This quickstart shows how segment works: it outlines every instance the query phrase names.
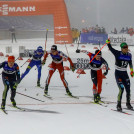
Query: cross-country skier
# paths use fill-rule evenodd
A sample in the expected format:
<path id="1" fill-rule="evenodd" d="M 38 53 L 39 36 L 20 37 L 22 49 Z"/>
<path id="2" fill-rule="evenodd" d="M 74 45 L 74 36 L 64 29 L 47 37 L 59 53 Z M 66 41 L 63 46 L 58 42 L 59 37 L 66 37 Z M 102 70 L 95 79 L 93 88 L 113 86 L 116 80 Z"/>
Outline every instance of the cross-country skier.
<path id="1" fill-rule="evenodd" d="M 81 50 L 77 49 L 76 52 L 76 53 L 80 53 L 81 52 L 86 53 L 90 58 L 90 62 L 91 60 L 93 61 L 89 64 L 91 71 L 91 77 L 93 84 L 93 88 L 94 102 L 96 103 L 101 102 L 101 98 L 100 96 L 102 89 L 102 78 L 103 80 L 102 76 L 105 75 L 105 77 L 108 73 L 108 63 L 102 58 L 102 54 L 100 50 L 100 53 L 98 49 L 97 51 L 96 49 L 95 54 L 93 54 L 85 50 Z M 102 73 L 102 68 L 101 70 L 102 66 L 102 65 L 103 63 L 106 67 L 106 71 L 105 71 L 103 75 Z M 98 54 L 94 59 L 94 57 L 98 52 Z"/>
<path id="2" fill-rule="evenodd" d="M 16 106 L 16 103 L 14 97 L 15 99 L 17 84 L 19 83 L 20 79 L 20 74 L 19 67 L 15 62 L 15 57 L 13 56 L 9 56 L 8 59 L 8 61 L 3 62 L 0 64 L 0 68 L 3 68 L 2 74 L 2 78 L 4 86 L 4 89 L 2 99 L 1 109 L 3 109 L 4 111 L 6 102 L 7 94 L 7 93 L 9 89 L 10 86 L 11 90 L 11 96 L 10 100 L 11 100 L 13 106 Z"/>
<path id="3" fill-rule="evenodd" d="M 38 75 L 37 86 L 41 87 L 40 86 L 41 71 L 42 69 L 41 59 L 44 54 L 43 48 L 40 46 L 37 48 L 38 49 L 34 51 L 33 55 L 30 54 L 30 57 L 32 57 L 32 59 L 27 68 L 25 72 L 22 74 L 21 79 L 21 80 L 28 74 L 32 67 L 36 65 L 38 70 Z"/>
<path id="4" fill-rule="evenodd" d="M 121 51 L 116 50 L 111 46 L 109 38 L 108 40 L 106 40 L 107 45 L 109 49 L 113 54 L 115 57 L 115 77 L 117 84 L 119 88 L 119 91 L 117 105 L 117 109 L 118 111 L 122 111 L 121 103 L 122 97 L 124 90 L 124 86 L 126 90 L 126 105 L 128 109 L 133 109 L 133 108 L 130 103 L 130 80 L 127 72 L 127 68 L 128 64 L 129 64 L 131 72 L 132 73 L 130 73 L 133 78 L 134 75 L 132 61 L 132 57 L 130 53 L 128 51 L 128 47 L 127 43 L 124 42 L 120 44 L 121 50 Z"/>
<path id="5" fill-rule="evenodd" d="M 64 77 L 64 73 L 63 62 L 63 58 L 65 58 L 70 62 L 72 71 L 74 72 L 75 71 L 74 64 L 73 64 L 71 59 L 62 52 L 58 50 L 57 51 L 57 47 L 56 45 L 52 45 L 51 49 L 50 51 L 46 51 L 44 58 L 42 62 L 42 64 L 45 64 L 46 60 L 48 55 L 50 54 L 53 60 L 52 61 L 52 66 L 49 70 L 49 72 L 48 76 L 46 80 L 46 83 L 44 93 L 45 96 L 48 95 L 48 87 L 52 76 L 56 69 L 58 69 L 59 73 L 60 73 L 60 77 L 62 81 L 64 86 L 66 89 L 67 94 L 70 96 L 72 96 L 72 93 L 69 91 L 68 84 Z"/>

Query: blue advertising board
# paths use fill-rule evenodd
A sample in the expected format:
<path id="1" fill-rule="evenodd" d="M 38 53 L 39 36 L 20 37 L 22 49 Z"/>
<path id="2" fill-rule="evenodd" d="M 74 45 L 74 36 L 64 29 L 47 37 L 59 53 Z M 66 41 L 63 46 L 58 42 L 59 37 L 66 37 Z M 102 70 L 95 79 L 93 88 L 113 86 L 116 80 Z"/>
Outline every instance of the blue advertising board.
<path id="1" fill-rule="evenodd" d="M 105 44 L 105 42 L 108 38 L 108 34 L 100 34 L 93 32 L 89 32 L 91 33 L 81 33 L 81 43 L 91 43 L 98 44 L 99 41 L 101 44 Z"/>

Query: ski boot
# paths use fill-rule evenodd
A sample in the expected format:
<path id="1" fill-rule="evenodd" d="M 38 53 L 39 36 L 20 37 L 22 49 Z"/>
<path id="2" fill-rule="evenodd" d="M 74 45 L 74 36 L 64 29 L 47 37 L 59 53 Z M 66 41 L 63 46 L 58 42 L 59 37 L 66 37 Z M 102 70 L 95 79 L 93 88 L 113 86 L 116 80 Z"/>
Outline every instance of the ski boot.
<path id="1" fill-rule="evenodd" d="M 128 103 L 127 101 L 126 106 L 128 109 L 133 109 L 132 105 L 131 105 L 129 101 Z"/>
<path id="2" fill-rule="evenodd" d="M 11 104 L 12 102 L 13 107 L 16 107 L 16 103 L 14 99 L 11 99 Z"/>
<path id="3" fill-rule="evenodd" d="M 48 95 L 48 85 L 46 83 L 44 93 L 45 96 Z"/>
<path id="4" fill-rule="evenodd" d="M 97 103 L 99 102 L 97 95 L 98 94 L 94 94 L 94 102 Z"/>
<path id="5" fill-rule="evenodd" d="M 70 96 L 72 96 L 72 93 L 70 92 L 68 86 L 66 89 L 66 93 Z"/>
<path id="6" fill-rule="evenodd" d="M 117 111 L 122 111 L 121 102 L 119 100 L 117 103 Z"/>
<path id="7" fill-rule="evenodd" d="M 40 87 L 40 80 L 38 80 L 37 83 L 37 87 Z"/>
<path id="8" fill-rule="evenodd" d="M 2 100 L 1 109 L 5 110 L 5 100 Z"/>
<path id="9" fill-rule="evenodd" d="M 96 98 L 97 96 L 98 101 L 101 102 L 101 99 L 100 94 L 97 93 Z"/>

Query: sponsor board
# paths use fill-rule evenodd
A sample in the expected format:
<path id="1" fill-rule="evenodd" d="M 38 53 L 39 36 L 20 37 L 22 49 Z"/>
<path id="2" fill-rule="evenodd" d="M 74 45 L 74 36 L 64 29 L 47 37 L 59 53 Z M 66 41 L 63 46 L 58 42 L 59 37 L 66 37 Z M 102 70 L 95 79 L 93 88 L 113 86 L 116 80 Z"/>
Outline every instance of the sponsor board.
<path id="1" fill-rule="evenodd" d="M 21 57 L 31 57 L 29 55 L 34 53 L 35 50 L 33 49 L 24 49 L 24 52 L 20 52 L 19 55 Z"/>
<path id="2" fill-rule="evenodd" d="M 59 26 L 60 27 L 55 27 L 55 29 L 67 29 L 68 27 L 67 26 L 63 27 Z"/>
<path id="3" fill-rule="evenodd" d="M 108 37 L 108 35 L 106 34 L 98 34 L 94 32 L 89 32 L 91 33 L 81 33 L 81 43 L 88 43 L 99 44 L 97 43 L 105 44 L 105 42 Z"/>
<path id="4" fill-rule="evenodd" d="M 85 69 L 83 70 L 87 69 L 90 69 L 89 64 L 90 60 L 86 58 L 72 58 L 72 60 L 76 69 Z"/>
<path id="5" fill-rule="evenodd" d="M 56 36 L 67 36 L 69 34 L 65 33 L 61 34 L 63 33 L 58 33 L 60 34 L 56 34 Z"/>
<path id="6" fill-rule="evenodd" d="M 123 42 L 125 42 L 129 45 L 134 45 L 134 37 L 129 35 L 130 34 L 108 34 L 108 38 L 110 38 L 111 42 L 111 44 L 119 45 Z"/>
<path id="7" fill-rule="evenodd" d="M 9 6 L 8 4 L 4 4 L 0 6 L 0 12 L 1 14 L 6 16 L 7 15 L 10 13 L 24 12 L 35 12 L 36 10 L 35 6 L 27 6 L 23 7 L 25 6 L 19 6 L 15 7 L 13 6 Z"/>

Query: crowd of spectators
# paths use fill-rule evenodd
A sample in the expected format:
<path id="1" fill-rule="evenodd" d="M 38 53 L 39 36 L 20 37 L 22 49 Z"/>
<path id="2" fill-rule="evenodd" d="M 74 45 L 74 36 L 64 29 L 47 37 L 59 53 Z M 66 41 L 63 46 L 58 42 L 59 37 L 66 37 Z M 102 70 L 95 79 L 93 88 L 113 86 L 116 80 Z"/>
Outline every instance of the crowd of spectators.
<path id="1" fill-rule="evenodd" d="M 93 33 L 102 34 L 106 34 L 106 31 L 104 27 L 100 27 L 97 25 L 94 27 L 87 27 L 82 29 L 82 33 Z M 130 36 L 134 35 L 134 28 L 130 27 L 128 28 L 127 26 L 126 28 L 122 27 L 120 31 L 117 31 L 116 26 L 113 31 L 110 32 L 113 34 L 129 34 Z M 80 34 L 80 32 L 77 28 L 73 28 L 71 29 L 72 33 L 72 38 L 74 43 L 78 43 Z"/>
<path id="2" fill-rule="evenodd" d="M 97 24 L 96 26 L 83 28 L 82 31 L 82 33 L 89 33 L 94 32 L 98 34 L 106 34 L 107 33 L 105 28 L 103 27 L 99 27 Z M 113 31 L 110 32 L 113 34 L 130 34 L 132 36 L 134 33 L 134 28 L 130 27 L 129 28 L 127 27 L 124 28 L 123 26 L 120 31 L 117 31 L 116 26 Z"/>
<path id="3" fill-rule="evenodd" d="M 123 26 L 119 32 L 118 32 L 116 28 L 115 27 L 113 32 L 112 30 L 111 33 L 116 34 L 128 34 L 133 35 L 134 33 L 134 29 L 131 27 L 127 28 L 129 27 L 124 28 Z"/>
<path id="4" fill-rule="evenodd" d="M 97 24 L 96 26 L 83 28 L 82 31 L 82 33 L 89 33 L 94 32 L 98 34 L 106 34 L 106 31 L 104 27 L 99 27 Z"/>

